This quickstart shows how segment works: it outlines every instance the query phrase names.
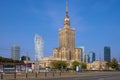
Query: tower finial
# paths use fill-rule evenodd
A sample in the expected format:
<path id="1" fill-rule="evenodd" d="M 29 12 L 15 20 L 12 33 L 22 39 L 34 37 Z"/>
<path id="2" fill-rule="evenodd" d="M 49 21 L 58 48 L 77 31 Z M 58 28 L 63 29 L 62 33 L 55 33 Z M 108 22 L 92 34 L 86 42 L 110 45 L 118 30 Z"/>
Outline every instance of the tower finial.
<path id="1" fill-rule="evenodd" d="M 66 1 L 66 13 L 64 21 L 64 28 L 70 28 L 70 22 L 68 14 L 68 3 Z"/>
<path id="2" fill-rule="evenodd" d="M 68 14 L 68 2 L 66 0 L 66 14 Z"/>

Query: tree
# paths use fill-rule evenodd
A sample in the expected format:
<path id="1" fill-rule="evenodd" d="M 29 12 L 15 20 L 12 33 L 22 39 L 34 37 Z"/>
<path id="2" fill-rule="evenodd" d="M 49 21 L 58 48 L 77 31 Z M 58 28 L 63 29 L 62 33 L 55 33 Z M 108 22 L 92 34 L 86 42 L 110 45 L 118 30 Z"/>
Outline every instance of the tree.
<path id="1" fill-rule="evenodd" d="M 82 69 L 86 69 L 87 67 L 86 63 L 82 63 L 80 64 Z"/>
<path id="2" fill-rule="evenodd" d="M 107 61 L 106 66 L 108 70 L 109 70 L 109 69 L 111 66 L 111 62 L 109 61 Z"/>
<path id="3" fill-rule="evenodd" d="M 68 65 L 66 61 L 62 61 L 62 65 L 61 63 L 63 69 L 66 69 Z M 60 62 L 61 62 L 61 61 L 60 60 Z"/>
<path id="4" fill-rule="evenodd" d="M 116 69 L 117 69 L 119 65 L 117 59 L 115 58 L 113 58 L 111 62 L 111 68 Z"/>
<path id="5" fill-rule="evenodd" d="M 10 58 L 5 58 L 0 56 L 0 62 L 5 63 L 25 63 L 23 61 L 15 60 L 14 60 Z"/>
<path id="6" fill-rule="evenodd" d="M 52 61 L 51 63 L 51 67 L 54 69 L 58 69 L 59 66 L 58 65 L 57 61 Z"/>
<path id="7" fill-rule="evenodd" d="M 76 70 L 76 66 L 79 66 L 81 64 L 77 61 L 74 61 L 72 64 L 73 71 L 74 70 Z"/>
<path id="8" fill-rule="evenodd" d="M 60 69 L 63 68 L 61 69 L 66 69 L 68 65 L 66 61 L 52 61 L 51 64 L 52 68 L 56 69 Z"/>

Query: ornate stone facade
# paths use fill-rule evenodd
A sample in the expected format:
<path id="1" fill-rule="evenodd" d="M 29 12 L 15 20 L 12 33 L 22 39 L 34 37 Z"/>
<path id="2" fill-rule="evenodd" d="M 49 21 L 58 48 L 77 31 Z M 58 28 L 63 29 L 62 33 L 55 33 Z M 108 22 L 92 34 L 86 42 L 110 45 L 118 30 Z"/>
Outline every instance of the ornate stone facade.
<path id="1" fill-rule="evenodd" d="M 82 52 L 82 48 L 75 48 L 75 30 L 71 28 L 70 27 L 70 20 L 68 14 L 68 6 L 66 6 L 66 14 L 64 20 L 64 27 L 63 28 L 59 30 L 59 48 L 55 48 L 53 52 L 54 52 L 54 58 L 59 58 L 59 60 L 63 59 L 61 60 L 72 61 L 76 61 L 74 60 L 81 62 L 83 61 L 83 56 L 82 58 L 83 53 Z"/>

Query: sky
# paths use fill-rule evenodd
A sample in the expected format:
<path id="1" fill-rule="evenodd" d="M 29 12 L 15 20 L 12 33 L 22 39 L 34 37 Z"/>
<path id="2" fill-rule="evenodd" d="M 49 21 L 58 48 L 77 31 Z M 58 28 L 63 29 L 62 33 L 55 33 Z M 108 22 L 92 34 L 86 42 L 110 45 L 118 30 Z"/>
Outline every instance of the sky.
<path id="1" fill-rule="evenodd" d="M 21 50 L 21 56 L 26 55 L 27 51 L 31 59 L 34 59 L 34 38 L 35 34 L 38 34 L 43 37 L 44 41 L 44 55 L 45 57 L 54 55 L 53 54 L 53 49 L 58 47 L 59 45 L 58 34 L 59 28 L 63 28 L 63 24 L 65 15 L 66 0 L 0 0 L 0 56 L 7 57 L 11 57 L 11 46 L 15 44 L 20 46 Z M 69 15 L 71 23 L 71 28 L 75 28 L 76 32 L 75 39 L 76 47 L 84 46 L 86 55 L 89 51 L 94 51 L 96 54 L 96 58 L 103 58 L 104 48 L 104 46 L 110 46 L 112 58 L 114 57 L 120 60 L 120 8 L 120 0 L 67 0 L 69 8 Z"/>

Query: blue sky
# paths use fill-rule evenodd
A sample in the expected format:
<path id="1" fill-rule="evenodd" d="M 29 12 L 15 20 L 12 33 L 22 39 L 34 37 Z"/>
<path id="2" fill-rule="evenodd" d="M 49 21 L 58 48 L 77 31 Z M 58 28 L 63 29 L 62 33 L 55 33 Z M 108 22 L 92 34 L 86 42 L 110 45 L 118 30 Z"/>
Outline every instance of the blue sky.
<path id="1" fill-rule="evenodd" d="M 26 52 L 28 52 L 31 58 L 34 59 L 34 37 L 36 33 L 40 35 L 44 38 L 44 54 L 45 56 L 49 56 L 53 54 L 53 49 L 59 46 L 58 43 L 58 29 L 63 28 L 63 24 L 65 13 L 66 0 L 0 0 L 0 56 L 10 57 L 11 55 L 11 46 L 15 44 L 19 45 L 21 48 L 21 56 L 26 54 Z M 115 58 L 120 59 L 120 55 L 119 57 L 120 51 L 120 0 L 68 0 L 69 10 L 69 14 L 71 22 L 71 27 L 76 29 L 76 47 L 83 46 L 85 47 L 85 53 L 89 52 L 90 51 L 94 51 L 96 54 L 98 59 L 100 57 L 103 57 L 103 50 L 104 46 L 110 46 L 111 48 L 112 57 L 117 57 Z"/>

